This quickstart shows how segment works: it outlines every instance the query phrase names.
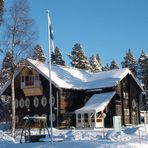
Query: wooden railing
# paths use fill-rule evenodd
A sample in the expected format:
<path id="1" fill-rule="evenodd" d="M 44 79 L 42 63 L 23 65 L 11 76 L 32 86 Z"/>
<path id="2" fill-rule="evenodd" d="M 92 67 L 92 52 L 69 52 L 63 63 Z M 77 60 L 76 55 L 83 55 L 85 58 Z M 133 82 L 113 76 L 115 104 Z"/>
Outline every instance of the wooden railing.
<path id="1" fill-rule="evenodd" d="M 40 87 L 41 87 L 41 81 L 40 80 L 36 80 L 34 81 L 27 81 L 21 82 L 21 89 L 26 88 Z"/>

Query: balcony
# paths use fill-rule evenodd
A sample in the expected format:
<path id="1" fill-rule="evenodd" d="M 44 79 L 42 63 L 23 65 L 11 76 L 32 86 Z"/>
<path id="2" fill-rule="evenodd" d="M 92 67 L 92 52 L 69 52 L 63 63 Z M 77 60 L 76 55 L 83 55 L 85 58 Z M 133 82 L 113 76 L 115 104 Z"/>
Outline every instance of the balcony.
<path id="1" fill-rule="evenodd" d="M 39 80 L 30 80 L 32 81 L 27 81 L 21 82 L 21 89 L 32 88 L 39 87 L 43 86 L 41 85 L 41 81 Z"/>
<path id="2" fill-rule="evenodd" d="M 21 82 L 21 88 L 23 91 L 26 97 L 27 96 L 33 96 L 42 95 L 43 93 L 43 88 L 40 80 L 33 80 L 29 81 L 25 81 Z"/>

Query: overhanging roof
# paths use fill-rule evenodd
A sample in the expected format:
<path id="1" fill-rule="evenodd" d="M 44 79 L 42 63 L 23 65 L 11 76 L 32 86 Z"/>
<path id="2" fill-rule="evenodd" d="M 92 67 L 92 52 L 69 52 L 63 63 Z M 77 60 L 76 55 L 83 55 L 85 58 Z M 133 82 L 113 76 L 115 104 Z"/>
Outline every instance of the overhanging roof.
<path id="1" fill-rule="evenodd" d="M 82 70 L 66 66 L 54 65 L 52 65 L 51 68 L 51 79 L 53 84 L 57 87 L 66 89 L 85 90 L 90 90 L 102 88 L 109 88 L 117 86 L 118 83 L 128 74 L 132 76 L 135 80 L 140 89 L 142 90 L 142 88 L 138 82 L 136 80 L 130 71 L 126 68 L 113 70 L 100 72 L 94 73 L 84 70 Z M 31 67 L 32 67 L 36 70 L 47 79 L 49 80 L 49 69 L 48 65 L 36 60 L 28 59 L 27 60 L 28 62 Z M 2 94 L 11 83 L 11 81 L 8 81 L 4 86 L 0 92 L 0 96 Z M 15 74 L 16 77 L 22 68 Z"/>
<path id="2" fill-rule="evenodd" d="M 94 73 L 87 71 L 74 68 L 66 66 L 52 65 L 51 70 L 51 79 L 53 83 L 57 86 L 61 88 L 72 89 L 84 89 L 84 90 L 88 89 L 107 88 L 116 86 L 119 82 L 121 80 L 128 74 L 132 74 L 131 73 L 127 68 L 113 70 Z M 49 69 L 47 65 L 39 61 L 28 59 L 28 61 L 37 71 L 43 75 L 48 79 L 49 79 Z"/>
<path id="3" fill-rule="evenodd" d="M 115 94 L 115 91 L 111 92 L 103 93 L 93 95 L 86 103 L 87 104 L 83 105 L 85 106 L 75 111 L 75 113 L 88 113 L 92 112 L 91 113 L 103 111 L 107 106 L 108 104 Z"/>

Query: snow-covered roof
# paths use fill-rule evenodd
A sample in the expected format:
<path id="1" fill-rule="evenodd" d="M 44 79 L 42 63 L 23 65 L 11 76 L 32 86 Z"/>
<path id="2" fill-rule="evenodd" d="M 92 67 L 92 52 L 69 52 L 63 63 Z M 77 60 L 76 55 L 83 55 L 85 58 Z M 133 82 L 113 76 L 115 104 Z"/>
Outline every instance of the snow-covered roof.
<path id="1" fill-rule="evenodd" d="M 119 82 L 120 81 L 128 74 L 132 75 L 132 74 L 129 69 L 126 68 L 113 70 L 94 73 L 87 71 L 74 68 L 66 66 L 54 65 L 52 65 L 51 68 L 51 77 L 52 83 L 56 86 L 60 88 L 71 89 L 82 90 L 80 89 L 87 90 L 91 90 L 96 89 L 107 88 L 116 86 Z M 28 59 L 27 60 L 31 66 L 47 79 L 49 80 L 49 69 L 48 65 L 36 60 Z M 0 95 L 2 94 L 11 83 L 11 81 L 8 81 L 3 87 L 0 91 Z M 22 70 L 22 66 L 21 69 L 16 72 L 15 76 L 19 75 L 17 74 Z M 142 91 L 142 88 L 135 78 L 133 77 L 141 89 Z"/>
<path id="2" fill-rule="evenodd" d="M 108 104 L 115 94 L 115 91 L 111 92 L 103 93 L 93 95 L 86 103 L 83 107 L 75 111 L 77 113 L 86 113 L 90 112 L 88 113 L 93 112 L 91 113 L 103 111 Z"/>
<path id="3" fill-rule="evenodd" d="M 122 80 L 127 74 L 131 74 L 131 72 L 126 68 L 114 70 L 107 71 L 95 73 L 88 72 L 90 71 L 80 70 L 75 68 L 64 66 L 52 65 L 51 68 L 51 79 L 53 83 L 57 86 L 61 88 L 74 89 L 91 89 L 104 88 L 116 86 L 120 80 Z M 48 79 L 49 79 L 49 69 L 47 65 L 41 62 L 35 60 L 29 59 L 28 60 L 28 61 L 37 71 L 43 75 Z"/>

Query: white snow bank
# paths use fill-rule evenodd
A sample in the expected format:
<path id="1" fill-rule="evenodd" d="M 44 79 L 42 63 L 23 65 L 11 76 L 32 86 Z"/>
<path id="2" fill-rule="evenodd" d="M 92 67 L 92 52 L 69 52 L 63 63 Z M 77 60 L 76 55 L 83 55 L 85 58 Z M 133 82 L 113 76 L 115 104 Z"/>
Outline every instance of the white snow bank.
<path id="1" fill-rule="evenodd" d="M 105 139 L 108 139 L 112 141 L 130 141 L 131 139 L 131 137 L 130 136 L 126 134 L 122 131 L 119 133 L 112 131 L 108 131 L 105 137 L 107 138 Z"/>
<path id="2" fill-rule="evenodd" d="M 148 125 L 145 126 L 144 124 L 140 124 L 140 125 L 126 128 L 124 129 L 124 133 L 131 135 L 139 135 L 139 133 L 142 137 L 143 136 L 147 135 L 148 131 Z"/>
<path id="3" fill-rule="evenodd" d="M 87 131 L 70 130 L 72 131 L 69 131 L 66 133 L 62 135 L 63 139 L 65 139 L 65 141 L 96 141 L 105 139 L 113 141 L 130 141 L 131 139 L 130 135 L 125 134 L 123 131 L 119 133 L 114 132 L 114 130 L 109 131 L 111 130 L 109 130 L 105 135 L 103 139 L 102 135 L 98 134 L 94 134 L 94 132 L 89 131 L 85 132 Z"/>
<path id="4" fill-rule="evenodd" d="M 64 133 L 62 136 L 66 141 L 74 141 L 81 140 L 79 141 L 84 140 L 96 140 L 96 137 L 94 135 L 93 136 L 91 132 L 86 132 L 82 131 L 70 130 L 72 131 L 68 131 L 65 135 Z"/>
<path id="5" fill-rule="evenodd" d="M 14 140 L 15 139 L 6 134 L 2 131 L 0 131 L 0 142 L 14 143 L 16 143 L 16 141 Z"/>

